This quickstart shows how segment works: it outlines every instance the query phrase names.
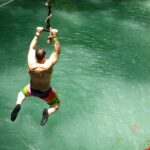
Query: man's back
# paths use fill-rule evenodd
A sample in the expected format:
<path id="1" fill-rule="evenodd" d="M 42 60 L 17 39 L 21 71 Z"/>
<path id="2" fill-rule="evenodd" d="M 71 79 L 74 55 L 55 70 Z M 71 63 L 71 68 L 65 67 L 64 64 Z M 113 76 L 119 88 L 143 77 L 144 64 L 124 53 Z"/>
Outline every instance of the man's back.
<path id="1" fill-rule="evenodd" d="M 51 35 L 53 36 L 54 46 L 54 50 L 50 56 L 46 61 L 46 54 L 43 48 L 36 49 L 36 45 L 38 41 L 38 39 L 40 35 L 43 30 L 43 28 L 38 26 L 36 34 L 31 43 L 29 48 L 28 57 L 28 64 L 29 72 L 31 80 L 30 83 L 32 88 L 38 90 L 45 90 L 49 89 L 50 86 L 51 76 L 53 70 L 53 66 L 57 63 L 60 53 L 60 46 L 56 35 L 57 35 L 58 30 L 54 29 L 51 29 Z"/>
<path id="2" fill-rule="evenodd" d="M 31 80 L 30 83 L 32 88 L 38 90 L 47 90 L 49 88 L 51 79 L 51 75 L 53 71 L 53 67 L 51 65 L 51 68 L 47 68 L 46 69 L 45 64 L 43 64 L 35 63 L 33 67 L 31 67 L 33 68 L 29 67 L 28 71 L 30 75 Z"/>

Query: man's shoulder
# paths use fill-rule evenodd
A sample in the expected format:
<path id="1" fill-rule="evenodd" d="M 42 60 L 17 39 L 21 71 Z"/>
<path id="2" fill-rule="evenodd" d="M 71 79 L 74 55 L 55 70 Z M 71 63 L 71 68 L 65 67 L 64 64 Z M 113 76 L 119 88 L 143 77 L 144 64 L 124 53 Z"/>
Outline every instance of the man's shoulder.
<path id="1" fill-rule="evenodd" d="M 31 47 L 29 47 L 29 51 L 34 51 L 35 52 L 37 50 Z"/>
<path id="2" fill-rule="evenodd" d="M 35 72 L 41 72 L 49 70 L 49 68 L 47 68 L 46 64 L 33 63 L 33 64 L 28 65 L 30 71 Z"/>

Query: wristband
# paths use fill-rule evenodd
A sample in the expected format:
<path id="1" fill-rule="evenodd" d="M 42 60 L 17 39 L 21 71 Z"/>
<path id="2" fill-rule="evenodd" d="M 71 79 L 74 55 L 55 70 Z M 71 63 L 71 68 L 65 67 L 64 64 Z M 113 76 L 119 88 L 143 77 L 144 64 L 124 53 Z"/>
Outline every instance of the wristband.
<path id="1" fill-rule="evenodd" d="M 38 37 L 40 36 L 36 34 L 35 36 Z"/>
<path id="2" fill-rule="evenodd" d="M 40 35 L 41 34 L 37 31 L 35 34 L 36 37 L 39 37 Z"/>
<path id="3" fill-rule="evenodd" d="M 54 38 L 53 36 L 54 43 L 57 42 L 58 42 L 58 37 L 56 35 Z"/>

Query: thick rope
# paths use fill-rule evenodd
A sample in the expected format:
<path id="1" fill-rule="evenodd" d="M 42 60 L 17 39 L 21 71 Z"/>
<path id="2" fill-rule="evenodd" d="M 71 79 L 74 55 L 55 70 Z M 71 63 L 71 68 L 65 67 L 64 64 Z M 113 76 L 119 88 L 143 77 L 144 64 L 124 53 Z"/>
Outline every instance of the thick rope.
<path id="1" fill-rule="evenodd" d="M 46 2 L 46 6 L 48 7 L 48 15 L 45 20 L 46 24 L 46 29 L 44 29 L 44 30 L 49 32 L 50 30 L 51 24 L 50 23 L 50 19 L 52 15 L 51 6 L 51 0 L 49 0 Z"/>
<path id="2" fill-rule="evenodd" d="M 46 24 L 46 29 L 43 30 L 49 32 L 50 32 L 51 28 L 50 17 L 51 19 L 52 13 L 51 8 L 51 4 L 52 0 L 47 0 L 46 5 L 48 8 L 48 15 L 45 20 Z M 52 40 L 52 36 L 51 33 L 48 37 L 47 43 L 50 44 Z"/>

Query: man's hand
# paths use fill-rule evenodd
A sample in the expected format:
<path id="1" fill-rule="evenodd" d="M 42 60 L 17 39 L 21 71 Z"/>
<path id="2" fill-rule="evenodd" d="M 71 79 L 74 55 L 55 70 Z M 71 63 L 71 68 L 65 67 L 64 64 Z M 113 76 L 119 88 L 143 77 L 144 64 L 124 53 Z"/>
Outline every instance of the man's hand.
<path id="1" fill-rule="evenodd" d="M 42 32 L 44 28 L 42 27 L 37 27 L 36 30 L 36 35 L 39 36 Z"/>
<path id="2" fill-rule="evenodd" d="M 59 30 L 55 29 L 50 28 L 50 32 L 48 38 L 47 43 L 50 44 L 52 40 L 52 38 L 57 36 L 58 31 Z"/>
<path id="3" fill-rule="evenodd" d="M 51 33 L 52 36 L 53 37 L 57 36 L 58 32 L 58 30 L 56 29 L 51 29 L 50 33 L 51 31 L 50 35 Z"/>

